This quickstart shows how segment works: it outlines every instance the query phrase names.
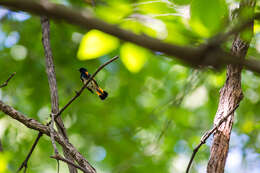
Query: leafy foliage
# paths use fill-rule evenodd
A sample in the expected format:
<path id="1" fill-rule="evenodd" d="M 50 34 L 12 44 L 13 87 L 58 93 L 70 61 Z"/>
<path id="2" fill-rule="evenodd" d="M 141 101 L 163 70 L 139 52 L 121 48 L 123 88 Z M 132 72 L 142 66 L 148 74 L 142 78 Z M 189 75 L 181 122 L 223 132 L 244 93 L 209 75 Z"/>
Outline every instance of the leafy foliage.
<path id="1" fill-rule="evenodd" d="M 101 71 L 96 78 L 102 88 L 106 89 L 109 94 L 108 98 L 103 102 L 96 96 L 87 91 L 66 110 L 62 116 L 71 141 L 99 172 L 184 172 L 193 148 L 199 141 L 204 131 L 211 128 L 218 101 L 218 92 L 225 80 L 225 71 L 216 72 L 206 69 L 199 72 L 183 65 L 158 52 L 153 52 L 129 43 L 121 42 L 115 38 L 94 30 L 86 31 L 59 21 L 51 21 L 51 44 L 54 56 L 60 102 L 60 106 L 64 105 L 82 85 L 79 76 L 78 68 L 87 67 L 92 74 L 98 66 L 116 54 L 120 54 L 121 59 L 111 64 Z M 103 20 L 139 34 L 144 34 L 162 39 L 167 42 L 182 45 L 196 46 L 217 33 L 226 30 L 228 22 L 229 9 L 235 5 L 236 1 L 213 0 L 209 2 L 205 0 L 164 0 L 158 1 L 136 0 L 113 0 L 107 1 L 97 0 L 95 8 L 85 1 L 55 0 L 56 3 L 62 3 L 79 8 L 85 8 L 92 11 L 95 16 Z M 45 62 L 41 38 L 41 29 L 39 17 L 20 12 L 13 12 L 0 8 L 0 16 L 2 21 L 0 25 L 0 81 L 3 82 L 13 71 L 17 73 L 7 87 L 0 89 L 0 99 L 27 115 L 44 123 L 49 119 L 50 107 L 50 98 L 47 77 L 45 71 Z M 228 161 L 227 172 L 259 170 L 260 161 L 259 134 L 260 126 L 259 122 L 260 82 L 258 75 L 248 71 L 244 71 L 242 81 L 245 97 L 237 112 L 234 131 L 230 142 L 237 141 L 230 147 L 230 159 L 236 157 L 236 163 Z M 0 155 L 0 172 L 14 172 L 25 157 L 37 133 L 28 129 L 0 113 L 0 138 L 3 144 L 4 153 Z M 55 172 L 56 166 L 56 161 L 49 158 L 53 151 L 49 138 L 44 137 L 40 142 L 29 163 L 28 172 Z M 209 142 L 199 153 L 192 170 L 194 172 L 203 172 L 209 155 Z M 253 40 L 247 57 L 259 57 L 260 48 L 259 31 L 259 23 L 257 23 Z M 64 163 L 60 172 L 68 172 Z"/>

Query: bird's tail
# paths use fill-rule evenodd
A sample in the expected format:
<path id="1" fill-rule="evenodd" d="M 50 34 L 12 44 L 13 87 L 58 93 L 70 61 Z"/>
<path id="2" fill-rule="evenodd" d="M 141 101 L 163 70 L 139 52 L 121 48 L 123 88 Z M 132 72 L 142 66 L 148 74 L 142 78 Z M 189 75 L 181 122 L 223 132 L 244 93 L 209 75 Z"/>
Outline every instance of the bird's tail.
<path id="1" fill-rule="evenodd" d="M 108 96 L 108 93 L 99 87 L 96 91 L 102 101 L 103 100 Z"/>

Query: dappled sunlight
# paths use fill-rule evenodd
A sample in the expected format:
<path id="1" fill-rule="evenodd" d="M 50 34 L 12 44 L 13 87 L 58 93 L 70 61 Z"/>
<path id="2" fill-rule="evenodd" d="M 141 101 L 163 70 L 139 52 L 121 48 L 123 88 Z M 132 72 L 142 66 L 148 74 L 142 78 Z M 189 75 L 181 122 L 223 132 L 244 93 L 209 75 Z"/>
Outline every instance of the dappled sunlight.
<path id="1" fill-rule="evenodd" d="M 17 11 L 12 11 L 12 5 L 5 7 L 9 0 L 0 0 L 0 44 L 0 87 L 11 74 L 17 72 L 7 86 L 0 88 L 0 140 L 3 151 L 0 151 L 0 173 L 8 173 L 15 172 L 24 160 L 39 132 L 43 128 L 43 134 L 29 159 L 27 173 L 57 173 L 57 160 L 49 158 L 55 155 L 50 136 L 50 126 L 43 126 L 50 122 L 50 116 L 55 106 L 64 125 L 66 136 L 60 132 L 58 125 L 54 124 L 54 130 L 61 134 L 55 136 L 57 148 L 60 155 L 64 157 L 63 148 L 67 149 L 74 158 L 70 160 L 85 168 L 89 168 L 91 173 L 184 173 L 194 150 L 199 143 L 204 144 L 196 155 L 189 173 L 201 173 L 206 172 L 208 162 L 214 146 L 214 133 L 221 132 L 213 130 L 204 142 L 202 137 L 204 133 L 214 127 L 214 118 L 219 109 L 234 106 L 230 101 L 236 101 L 235 89 L 225 96 L 219 92 L 227 80 L 231 86 L 226 92 L 240 86 L 239 82 L 233 85 L 233 77 L 239 76 L 231 69 L 227 75 L 226 68 L 228 63 L 249 63 L 243 67 L 241 80 L 243 99 L 235 111 L 226 165 L 222 166 L 227 173 L 258 173 L 260 169 L 260 123 L 259 119 L 260 91 L 260 65 L 249 59 L 259 59 L 260 49 L 260 18 L 255 18 L 254 35 L 250 44 L 245 43 L 232 45 L 236 36 L 242 36 L 247 40 L 251 39 L 252 33 L 239 31 L 227 33 L 243 21 L 231 18 L 238 15 L 240 1 L 236 0 L 103 0 L 53 0 L 49 1 L 15 0 Z M 49 44 L 42 44 L 48 37 L 41 33 L 49 18 L 50 23 Z M 244 62 L 229 52 L 236 54 L 241 50 L 247 50 L 249 46 Z M 60 172 L 69 173 L 67 164 L 60 160 Z M 92 74 L 96 74 L 85 89 L 81 79 L 87 80 Z M 40 5 L 32 12 L 24 12 L 36 4 Z M 98 97 L 107 91 L 107 98 L 102 100 Z M 256 13 L 260 11 L 260 1 L 257 1 Z M 247 17 L 252 12 L 247 10 L 242 15 Z M 224 115 L 228 110 L 224 110 L 217 115 Z M 46 13 L 47 18 L 39 18 Z M 227 128 L 232 123 L 224 123 Z M 217 152 L 216 157 L 225 152 Z M 57 92 L 54 90 L 56 82 Z M 69 139 L 61 137 L 62 134 Z M 223 38 L 220 34 L 226 34 Z M 23 116 L 19 117 L 19 111 Z"/>
<path id="2" fill-rule="evenodd" d="M 92 160 L 98 162 L 103 161 L 106 157 L 107 154 L 105 148 L 101 146 L 92 146 L 91 148 L 90 146 L 90 149 L 89 153 Z"/>
<path id="3" fill-rule="evenodd" d="M 7 170 L 8 164 L 9 160 L 10 162 L 11 157 L 9 153 L 1 153 L 0 151 L 0 173 L 9 173 L 8 168 Z"/>
<path id="4" fill-rule="evenodd" d="M 176 157 L 173 157 L 169 163 L 169 173 L 181 172 L 185 172 L 186 167 L 183 165 L 186 165 L 188 162 L 190 156 L 185 154 L 180 154 Z"/>
<path id="5" fill-rule="evenodd" d="M 119 41 L 117 38 L 97 30 L 92 30 L 90 31 L 84 35 L 81 41 L 77 55 L 79 60 L 83 60 L 94 59 L 109 53 L 114 50 L 119 46 Z"/>
<path id="6" fill-rule="evenodd" d="M 142 69 L 146 62 L 150 54 L 148 50 L 144 48 L 138 46 L 131 43 L 124 43 L 121 48 L 120 51 L 120 56 L 123 63 L 130 72 L 135 73 L 139 72 Z"/>
<path id="7" fill-rule="evenodd" d="M 21 45 L 16 45 L 12 47 L 11 50 L 10 54 L 11 54 L 13 58 L 17 61 L 20 61 L 25 59 L 27 55 L 27 51 L 26 47 L 25 47 Z"/>
<path id="8" fill-rule="evenodd" d="M 183 106 L 187 108 L 193 109 L 197 108 L 205 104 L 208 100 L 208 95 L 207 90 L 205 86 L 202 86 L 198 88 L 185 98 Z"/>

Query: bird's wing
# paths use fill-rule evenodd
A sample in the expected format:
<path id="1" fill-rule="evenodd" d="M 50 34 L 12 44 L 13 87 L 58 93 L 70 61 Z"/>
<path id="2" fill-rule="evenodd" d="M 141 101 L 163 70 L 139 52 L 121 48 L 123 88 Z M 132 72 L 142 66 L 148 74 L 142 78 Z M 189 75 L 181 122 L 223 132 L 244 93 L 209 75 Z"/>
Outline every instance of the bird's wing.
<path id="1" fill-rule="evenodd" d="M 88 90 L 92 93 L 94 93 L 93 90 L 87 87 Z"/>
<path id="2" fill-rule="evenodd" d="M 92 80 L 95 84 L 98 88 L 98 85 L 95 79 L 92 79 Z"/>

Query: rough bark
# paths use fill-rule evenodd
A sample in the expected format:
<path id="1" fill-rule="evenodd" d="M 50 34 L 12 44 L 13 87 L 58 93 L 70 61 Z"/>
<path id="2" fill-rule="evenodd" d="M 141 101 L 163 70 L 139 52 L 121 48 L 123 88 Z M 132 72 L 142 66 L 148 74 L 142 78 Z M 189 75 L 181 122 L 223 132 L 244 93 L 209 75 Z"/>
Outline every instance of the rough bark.
<path id="1" fill-rule="evenodd" d="M 220 92 L 220 98 L 217 112 L 215 116 L 214 123 L 215 125 L 231 110 L 242 100 L 243 96 L 241 85 L 241 77 L 242 65 L 227 65 L 226 81 L 223 87 Z M 234 112 L 217 130 L 214 135 L 213 143 L 211 149 L 210 157 L 207 168 L 207 173 L 223 173 L 224 171 L 227 156 L 229 148 L 229 144 L 230 136 L 234 119 Z M 231 51 L 237 58 L 244 59 L 248 50 L 250 41 L 244 41 L 238 33 L 235 38 L 233 42 Z M 240 8 L 249 7 L 253 9 L 255 5 L 255 0 L 242 0 L 240 3 Z M 247 29 L 251 32 L 253 32 L 253 21 Z"/>
<path id="2" fill-rule="evenodd" d="M 14 119 L 15 119 L 23 124 L 27 127 L 38 131 L 49 136 L 50 136 L 50 131 L 48 127 L 48 126 L 42 124 L 35 120 L 36 119 L 29 118 L 25 115 L 16 110 L 12 107 L 4 103 L 0 100 L 0 110 Z M 64 148 L 68 151 L 68 152 L 79 165 L 84 168 L 89 172 L 87 173 L 96 173 L 96 171 L 82 155 L 82 154 L 78 152 L 76 148 L 63 137 L 63 136 L 56 132 L 53 133 L 55 134 L 53 134 L 56 141 Z"/>
<path id="3" fill-rule="evenodd" d="M 58 114 L 59 110 L 59 102 L 57 85 L 56 81 L 56 77 L 53 60 L 52 52 L 50 44 L 50 37 L 49 32 L 50 34 L 49 25 L 49 21 L 47 17 L 43 16 L 42 18 L 41 16 L 42 32 L 42 40 L 44 48 L 46 63 L 46 73 L 47 71 L 49 85 L 51 97 L 51 110 L 53 115 L 54 115 Z M 63 135 L 66 140 L 69 141 L 67 135 L 66 130 L 62 121 L 61 117 L 57 117 L 56 119 L 56 123 L 59 133 Z M 69 155 L 65 148 L 63 148 L 63 152 L 65 157 L 73 162 L 73 158 Z M 77 169 L 73 166 L 70 164 L 68 164 L 69 169 L 71 173 L 77 173 Z"/>

